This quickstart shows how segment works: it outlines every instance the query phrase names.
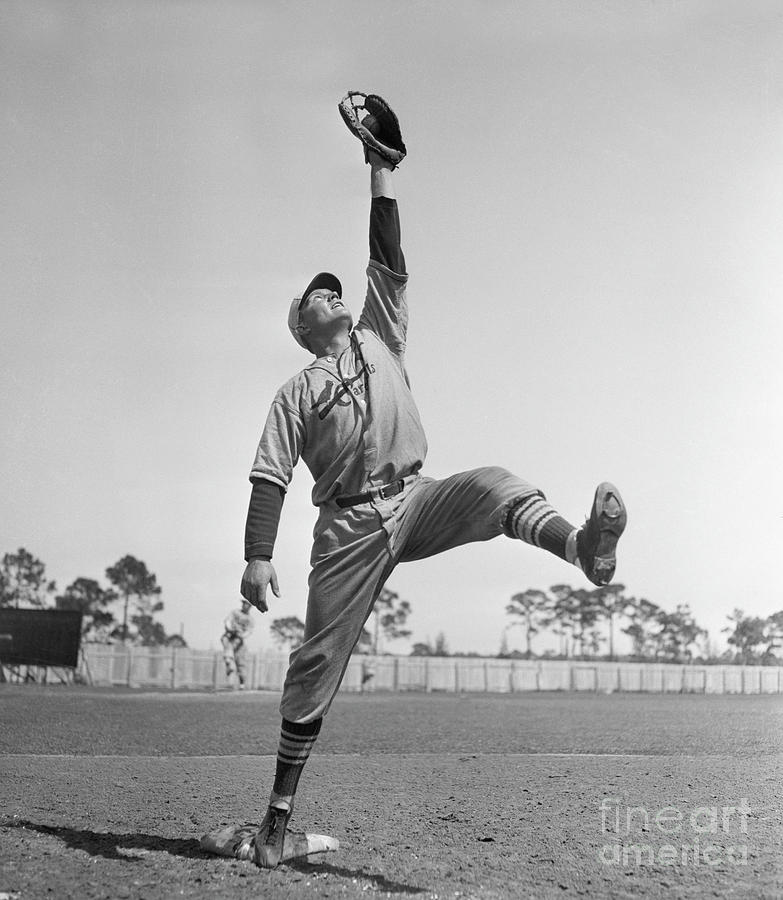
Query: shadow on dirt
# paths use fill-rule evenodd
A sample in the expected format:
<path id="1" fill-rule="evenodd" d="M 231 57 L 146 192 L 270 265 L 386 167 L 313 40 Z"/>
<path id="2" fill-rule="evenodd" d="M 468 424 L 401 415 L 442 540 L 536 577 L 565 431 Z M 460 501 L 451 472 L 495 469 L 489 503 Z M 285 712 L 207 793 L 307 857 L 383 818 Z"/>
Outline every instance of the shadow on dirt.
<path id="1" fill-rule="evenodd" d="M 190 859 L 204 859 L 212 857 L 201 849 L 197 839 L 173 839 L 160 836 L 140 833 L 130 834 L 103 833 L 75 829 L 63 826 L 50 826 L 23 820 L 2 823 L 4 827 L 24 829 L 55 837 L 63 841 L 70 848 L 83 851 L 93 856 L 100 856 L 111 860 L 135 861 L 133 851 L 160 851 Z"/>
<path id="2" fill-rule="evenodd" d="M 141 857 L 134 857 L 134 852 L 163 852 L 189 859 L 215 859 L 214 855 L 202 850 L 196 838 L 175 839 L 142 833 L 128 834 L 103 833 L 60 826 L 49 826 L 25 820 L 0 822 L 0 827 L 23 829 L 54 837 L 62 841 L 70 848 L 108 859 L 129 862 L 139 861 Z M 380 874 L 375 874 L 359 869 L 351 869 L 324 862 L 312 863 L 303 859 L 286 861 L 285 866 L 306 875 L 329 874 L 339 878 L 361 879 L 368 882 L 370 889 L 412 895 L 427 893 L 428 889 L 393 881 Z"/>
<path id="3" fill-rule="evenodd" d="M 366 889 L 416 895 L 414 894 L 428 893 L 429 889 L 393 881 L 380 874 L 372 874 L 361 869 L 350 869 L 324 862 L 310 863 L 305 860 L 290 860 L 284 865 L 305 875 L 330 874 L 340 878 L 362 879 L 370 883 Z"/>

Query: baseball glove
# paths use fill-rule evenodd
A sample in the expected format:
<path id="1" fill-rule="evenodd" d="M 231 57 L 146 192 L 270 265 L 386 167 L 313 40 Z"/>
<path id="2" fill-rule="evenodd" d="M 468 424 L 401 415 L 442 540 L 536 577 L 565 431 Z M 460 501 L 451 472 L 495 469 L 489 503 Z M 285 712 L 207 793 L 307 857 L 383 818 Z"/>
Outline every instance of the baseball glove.
<path id="1" fill-rule="evenodd" d="M 368 161 L 368 151 L 372 150 L 396 168 L 407 154 L 407 150 L 403 141 L 397 116 L 383 98 L 374 94 L 367 95 L 356 91 L 350 91 L 338 104 L 339 111 L 347 127 L 365 145 L 365 161 Z M 360 118 L 360 110 L 366 111 L 366 115 Z"/>

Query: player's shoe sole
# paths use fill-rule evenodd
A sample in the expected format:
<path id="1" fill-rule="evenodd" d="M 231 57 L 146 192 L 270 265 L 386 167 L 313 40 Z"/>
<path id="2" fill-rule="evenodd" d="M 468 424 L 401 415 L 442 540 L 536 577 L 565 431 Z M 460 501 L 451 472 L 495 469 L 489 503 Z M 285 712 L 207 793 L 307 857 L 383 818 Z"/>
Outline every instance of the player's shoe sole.
<path id="1" fill-rule="evenodd" d="M 283 858 L 288 822 L 292 814 L 292 808 L 269 807 L 254 841 L 254 861 L 257 866 L 264 868 L 275 868 Z"/>
<path id="2" fill-rule="evenodd" d="M 627 514 L 625 505 L 616 487 L 608 482 L 602 482 L 596 490 L 591 513 L 585 525 L 577 534 L 577 553 L 582 570 L 590 581 L 598 587 L 610 583 L 614 575 L 616 566 L 616 546 L 627 524 Z"/>

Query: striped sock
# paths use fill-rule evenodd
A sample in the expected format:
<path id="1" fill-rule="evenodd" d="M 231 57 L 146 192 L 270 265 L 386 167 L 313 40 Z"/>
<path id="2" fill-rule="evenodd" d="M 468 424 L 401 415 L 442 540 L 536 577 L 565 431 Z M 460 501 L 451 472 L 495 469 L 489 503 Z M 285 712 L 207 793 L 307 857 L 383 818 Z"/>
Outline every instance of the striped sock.
<path id="1" fill-rule="evenodd" d="M 542 548 L 564 560 L 568 559 L 567 548 L 568 540 L 577 531 L 547 503 L 543 494 L 537 493 L 520 498 L 509 510 L 504 521 L 504 530 L 509 536 L 518 538 L 526 543 Z"/>
<path id="2" fill-rule="evenodd" d="M 295 794 L 300 776 L 321 728 L 322 718 L 304 724 L 294 723 L 284 718 L 282 722 L 273 792 L 280 797 L 291 797 Z"/>

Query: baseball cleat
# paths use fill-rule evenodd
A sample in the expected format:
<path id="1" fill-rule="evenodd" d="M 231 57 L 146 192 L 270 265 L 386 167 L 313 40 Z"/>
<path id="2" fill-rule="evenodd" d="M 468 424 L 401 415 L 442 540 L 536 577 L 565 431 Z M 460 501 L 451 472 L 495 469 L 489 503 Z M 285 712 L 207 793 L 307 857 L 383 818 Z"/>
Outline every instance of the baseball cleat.
<path id="1" fill-rule="evenodd" d="M 608 482 L 602 482 L 596 490 L 592 508 L 589 518 L 577 534 L 577 553 L 580 566 L 587 577 L 594 585 L 601 586 L 610 583 L 614 575 L 616 563 L 616 545 L 626 526 L 627 514 L 625 506 L 616 487 Z"/>
<path id="2" fill-rule="evenodd" d="M 283 857 L 287 826 L 293 810 L 289 807 L 275 806 L 270 805 L 254 841 L 254 861 L 257 866 L 264 868 L 273 868 L 277 866 Z"/>

